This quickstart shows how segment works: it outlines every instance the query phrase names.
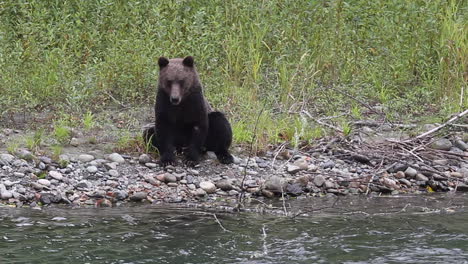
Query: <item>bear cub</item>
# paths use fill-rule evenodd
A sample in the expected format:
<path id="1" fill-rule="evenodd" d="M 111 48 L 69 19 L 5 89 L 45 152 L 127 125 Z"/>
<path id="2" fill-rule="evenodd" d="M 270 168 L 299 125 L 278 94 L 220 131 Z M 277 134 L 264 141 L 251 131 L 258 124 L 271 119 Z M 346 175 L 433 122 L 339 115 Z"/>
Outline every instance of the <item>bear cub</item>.
<path id="1" fill-rule="evenodd" d="M 222 112 L 213 111 L 204 96 L 201 83 L 195 67 L 193 57 L 189 56 L 184 58 L 168 59 L 164 57 L 159 57 L 158 64 L 160 69 L 155 108 L 155 126 L 144 131 L 144 139 L 158 149 L 160 156 L 160 163 L 164 166 L 175 163 L 175 152 L 183 152 L 185 163 L 192 166 L 199 162 L 203 153 L 207 151 L 213 151 L 221 163 L 228 164 L 233 162 L 233 157 L 228 150 L 232 141 L 232 132 L 230 124 Z"/>

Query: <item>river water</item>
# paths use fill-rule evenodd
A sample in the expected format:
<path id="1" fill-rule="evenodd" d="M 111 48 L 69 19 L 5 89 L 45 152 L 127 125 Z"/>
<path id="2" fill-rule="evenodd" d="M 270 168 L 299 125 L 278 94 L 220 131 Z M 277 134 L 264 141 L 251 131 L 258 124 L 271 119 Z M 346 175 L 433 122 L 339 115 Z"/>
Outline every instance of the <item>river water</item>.
<path id="1" fill-rule="evenodd" d="M 286 212 L 291 216 L 251 213 L 216 213 L 184 208 L 164 208 L 152 205 L 143 205 L 128 207 L 91 209 L 47 208 L 40 210 L 21 208 L 0 207 L 0 263 L 302 263 L 468 263 L 468 195 L 432 195 L 432 196 L 355 198 L 348 197 L 338 200 L 331 198 L 303 199 L 286 203 L 278 202 L 279 212 Z M 291 217 L 293 211 L 299 209 L 305 210 L 302 214 Z"/>

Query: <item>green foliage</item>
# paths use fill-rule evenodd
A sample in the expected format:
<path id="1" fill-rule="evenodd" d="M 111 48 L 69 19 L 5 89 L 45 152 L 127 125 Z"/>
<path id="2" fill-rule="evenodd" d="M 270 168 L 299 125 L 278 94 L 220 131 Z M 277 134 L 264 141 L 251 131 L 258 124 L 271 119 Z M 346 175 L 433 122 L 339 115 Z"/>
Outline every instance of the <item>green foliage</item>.
<path id="1" fill-rule="evenodd" d="M 25 138 L 25 143 L 27 148 L 32 151 L 34 152 L 38 151 L 43 141 L 44 137 L 44 130 L 42 129 L 37 129 L 32 136 L 29 136 Z"/>
<path id="2" fill-rule="evenodd" d="M 83 119 L 83 125 L 86 131 L 88 131 L 95 127 L 95 125 L 94 114 L 89 111 L 87 111 L 84 116 Z"/>
<path id="3" fill-rule="evenodd" d="M 63 120 L 58 120 L 60 121 L 55 122 L 54 127 L 54 138 L 61 144 L 68 144 L 71 138 L 71 132 L 68 126 L 67 127 L 67 122 Z"/>
<path id="4" fill-rule="evenodd" d="M 298 112 L 305 107 L 312 113 L 347 112 L 352 106 L 352 100 L 326 87 L 344 87 L 347 93 L 357 95 L 370 104 L 381 103 L 396 111 L 419 115 L 432 104 L 445 111 L 454 111 L 467 108 L 468 36 L 468 1 L 457 0 L 411 1 L 340 1 L 285 0 L 281 1 L 231 1 L 213 0 L 191 1 L 114 1 L 110 0 L 88 1 L 57 1 L 20 0 L 1 2 L 0 8 L 0 115 L 11 112 L 45 109 L 60 111 L 85 113 L 82 125 L 90 130 L 97 122 L 90 111 L 115 105 L 152 104 L 157 74 L 157 58 L 162 55 L 169 57 L 195 56 L 207 97 L 215 108 L 225 111 L 233 122 L 234 138 L 236 142 L 248 142 L 253 138 L 254 117 L 264 103 L 269 111 L 261 119 L 259 141 L 276 141 L 283 132 L 290 138 L 302 127 L 294 121 L 287 121 L 290 112 Z M 66 142 L 71 135 L 64 125 L 53 130 L 56 140 Z M 351 110 L 353 116 L 358 119 L 361 114 L 357 108 Z M 305 129 L 302 137 L 322 131 L 309 132 L 310 127 Z M 415 89 L 424 97 L 415 96 Z"/>
<path id="5" fill-rule="evenodd" d="M 52 152 L 52 156 L 54 160 L 60 161 L 60 156 L 63 152 L 63 146 L 59 145 L 52 145 L 51 148 Z"/>

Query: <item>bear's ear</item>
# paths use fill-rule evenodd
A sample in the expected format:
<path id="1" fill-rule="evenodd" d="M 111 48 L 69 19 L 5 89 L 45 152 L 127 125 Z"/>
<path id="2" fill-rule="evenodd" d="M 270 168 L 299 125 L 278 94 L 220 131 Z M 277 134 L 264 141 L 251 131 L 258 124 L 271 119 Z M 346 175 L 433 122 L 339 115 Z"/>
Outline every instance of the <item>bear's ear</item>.
<path id="1" fill-rule="evenodd" d="M 186 57 L 185 57 L 183 61 L 183 65 L 189 67 L 193 67 L 194 63 L 194 60 L 192 56 L 188 56 Z"/>
<path id="2" fill-rule="evenodd" d="M 158 60 L 158 64 L 160 68 L 162 68 L 168 65 L 169 64 L 169 60 L 168 59 L 164 57 L 160 57 Z"/>

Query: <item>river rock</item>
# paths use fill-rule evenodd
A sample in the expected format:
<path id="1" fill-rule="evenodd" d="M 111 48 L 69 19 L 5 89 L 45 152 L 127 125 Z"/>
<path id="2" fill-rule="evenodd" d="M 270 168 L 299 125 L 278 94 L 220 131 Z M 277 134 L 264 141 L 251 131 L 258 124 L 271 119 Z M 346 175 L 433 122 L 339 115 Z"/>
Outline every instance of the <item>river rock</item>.
<path id="1" fill-rule="evenodd" d="M 303 189 L 301 185 L 297 183 L 292 183 L 294 184 L 288 184 L 286 188 L 286 192 L 289 194 L 296 196 L 297 196 L 303 193 Z"/>
<path id="2" fill-rule="evenodd" d="M 412 186 L 411 182 L 406 179 L 402 178 L 404 179 L 399 179 L 399 182 L 407 186 L 407 187 L 411 187 Z"/>
<path id="3" fill-rule="evenodd" d="M 460 172 L 450 172 L 450 176 L 456 178 L 463 178 L 463 174 Z"/>
<path id="4" fill-rule="evenodd" d="M 302 170 L 301 169 L 299 166 L 297 166 L 292 164 L 288 164 L 286 170 L 287 168 L 287 172 L 291 174 L 294 174 Z"/>
<path id="5" fill-rule="evenodd" d="M 85 169 L 90 173 L 96 173 L 98 170 L 99 169 L 95 166 L 89 166 Z"/>
<path id="6" fill-rule="evenodd" d="M 321 164 L 321 166 L 323 169 L 332 168 L 336 165 L 335 164 L 334 162 L 330 160 L 331 161 L 327 161 Z"/>
<path id="7" fill-rule="evenodd" d="M 108 158 L 110 161 L 120 163 L 120 164 L 125 163 L 125 159 L 119 154 L 117 153 L 113 153 L 109 155 Z"/>
<path id="8" fill-rule="evenodd" d="M 216 183 L 216 187 L 224 191 L 229 191 L 233 189 L 233 187 L 230 181 L 228 180 L 221 180 Z"/>
<path id="9" fill-rule="evenodd" d="M 452 145 L 452 144 L 449 139 L 443 138 L 442 138 L 435 141 L 431 144 L 431 148 L 439 150 L 443 150 L 448 151 L 451 149 Z"/>
<path id="10" fill-rule="evenodd" d="M 130 200 L 135 201 L 142 201 L 142 200 L 147 198 L 147 193 L 145 192 L 139 191 L 141 192 L 137 192 L 130 196 Z"/>
<path id="11" fill-rule="evenodd" d="M 275 193 L 280 193 L 284 191 L 287 183 L 285 179 L 277 176 L 271 176 L 265 181 L 264 188 Z"/>
<path id="12" fill-rule="evenodd" d="M 318 175 L 314 177 L 313 182 L 316 185 L 314 186 L 321 187 L 322 187 L 325 182 L 325 178 L 323 176 L 319 175 Z"/>
<path id="13" fill-rule="evenodd" d="M 211 183 L 213 182 L 207 181 L 201 181 L 199 185 L 201 189 L 202 189 L 208 193 L 208 194 L 213 193 L 217 192 L 216 191 L 216 187 L 215 184 Z"/>
<path id="14" fill-rule="evenodd" d="M 14 160 L 14 156 L 10 154 L 0 154 L 0 161 L 3 161 L 9 164 L 10 163 Z"/>
<path id="15" fill-rule="evenodd" d="M 397 171 L 394 175 L 395 178 L 400 179 L 405 178 L 405 172 L 401 171 Z"/>
<path id="16" fill-rule="evenodd" d="M 394 180 L 393 180 L 389 178 L 382 178 L 381 182 L 387 187 L 393 189 L 399 189 L 399 187 Z"/>
<path id="17" fill-rule="evenodd" d="M 415 177 L 416 181 L 423 181 L 425 182 L 429 180 L 429 178 L 424 175 L 420 173 L 418 173 Z"/>
<path id="18" fill-rule="evenodd" d="M 141 154 L 139 157 L 139 163 L 143 164 L 150 163 L 151 161 L 151 157 L 149 155 L 145 154 Z"/>
<path id="19" fill-rule="evenodd" d="M 404 171 L 406 177 L 409 178 L 414 178 L 416 176 L 417 172 L 418 171 L 412 168 L 413 167 L 408 167 L 405 171 L 405 173 Z"/>
<path id="20" fill-rule="evenodd" d="M 26 160 L 30 160 L 34 159 L 34 155 L 29 151 L 25 149 L 18 149 L 15 153 L 17 157 L 20 157 L 18 158 Z"/>
<path id="21" fill-rule="evenodd" d="M 80 155 L 79 155 L 77 159 L 82 162 L 84 163 L 89 162 L 95 159 L 94 156 L 87 154 L 82 154 Z"/>
<path id="22" fill-rule="evenodd" d="M 118 177 L 119 176 L 119 172 L 116 170 L 109 170 L 108 173 L 111 177 Z"/>
<path id="23" fill-rule="evenodd" d="M 123 200 L 127 198 L 128 196 L 128 192 L 123 190 L 117 190 L 119 191 L 115 191 L 114 194 L 115 199 L 119 200 Z"/>
<path id="24" fill-rule="evenodd" d="M 63 175 L 60 172 L 56 171 L 49 171 L 49 175 L 50 177 L 59 181 L 60 181 L 63 179 Z"/>
<path id="25" fill-rule="evenodd" d="M 294 162 L 293 164 L 298 167 L 302 170 L 307 170 L 309 165 L 305 157 L 301 158 L 300 158 L 295 161 Z"/>
<path id="26" fill-rule="evenodd" d="M 174 175 L 170 173 L 165 173 L 164 176 L 164 182 L 167 183 L 172 183 L 177 182 L 177 177 Z"/>
<path id="27" fill-rule="evenodd" d="M 456 147 L 463 151 L 468 151 L 468 143 L 467 145 L 464 141 L 460 140 L 455 140 L 454 145 Z"/>
<path id="28" fill-rule="evenodd" d="M 36 182 L 42 185 L 47 187 L 51 185 L 51 182 L 49 180 L 45 179 L 40 179 Z"/>
<path id="29" fill-rule="evenodd" d="M 199 188 L 194 191 L 194 195 L 201 197 L 205 196 L 207 193 L 206 191 L 200 188 Z"/>

